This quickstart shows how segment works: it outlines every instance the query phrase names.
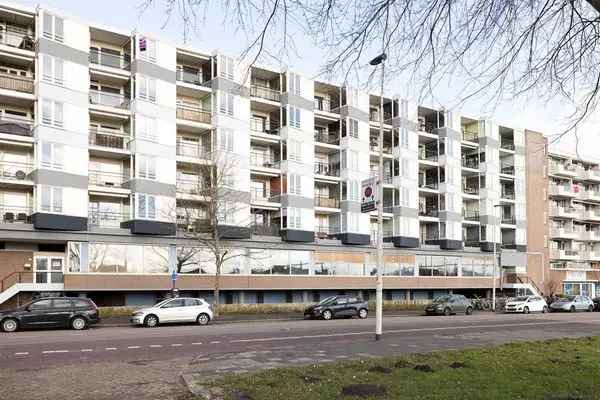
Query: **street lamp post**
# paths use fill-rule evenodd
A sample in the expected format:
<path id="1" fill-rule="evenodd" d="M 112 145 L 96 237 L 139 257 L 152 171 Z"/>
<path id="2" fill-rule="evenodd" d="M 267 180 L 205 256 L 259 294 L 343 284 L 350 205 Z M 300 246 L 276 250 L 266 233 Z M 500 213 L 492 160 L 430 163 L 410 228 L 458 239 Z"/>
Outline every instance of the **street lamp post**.
<path id="1" fill-rule="evenodd" d="M 494 225 L 493 238 L 493 255 L 494 259 L 493 270 L 493 280 L 492 303 L 492 311 L 495 312 L 496 310 L 496 277 L 498 269 L 499 269 L 498 260 L 496 253 L 496 233 L 497 229 Z M 495 204 L 493 209 L 494 211 L 494 215 L 496 215 L 496 208 L 502 207 L 500 204 Z M 501 218 L 500 217 L 498 221 L 498 225 L 499 227 Z"/>
<path id="2" fill-rule="evenodd" d="M 383 124 L 384 122 L 383 101 L 385 70 L 384 62 L 388 56 L 383 52 L 368 63 L 373 66 L 381 65 L 380 99 L 379 120 L 379 141 L 378 145 L 379 159 L 379 164 L 378 183 L 377 187 L 378 193 L 378 208 L 377 253 L 377 272 L 376 295 L 376 329 L 375 340 L 380 340 L 382 336 L 382 319 L 383 297 L 383 278 L 382 276 L 384 264 L 383 259 L 383 182 L 384 178 L 383 163 Z"/>

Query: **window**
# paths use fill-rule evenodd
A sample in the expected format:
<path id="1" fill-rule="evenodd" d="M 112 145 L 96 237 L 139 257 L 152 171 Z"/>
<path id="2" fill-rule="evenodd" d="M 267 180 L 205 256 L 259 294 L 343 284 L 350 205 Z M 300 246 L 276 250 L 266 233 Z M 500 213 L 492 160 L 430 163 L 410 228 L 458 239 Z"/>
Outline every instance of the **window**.
<path id="1" fill-rule="evenodd" d="M 402 187 L 399 192 L 400 196 L 400 205 L 406 207 L 410 207 L 410 193 L 408 188 L 404 187 Z"/>
<path id="2" fill-rule="evenodd" d="M 138 156 L 138 177 L 148 179 L 156 179 L 156 160 L 154 157 L 144 156 Z"/>
<path id="3" fill-rule="evenodd" d="M 29 307 L 30 310 L 41 310 L 50 309 L 52 304 L 52 299 L 45 299 L 34 302 Z"/>
<path id="4" fill-rule="evenodd" d="M 202 304 L 200 300 L 198 299 L 191 299 L 187 298 L 189 299 L 184 299 L 186 308 L 187 307 L 192 307 L 201 306 Z"/>
<path id="5" fill-rule="evenodd" d="M 144 100 L 151 102 L 156 102 L 156 79 L 141 75 L 137 75 L 136 81 L 138 84 L 138 98 Z"/>
<path id="6" fill-rule="evenodd" d="M 141 115 L 136 115 L 135 124 L 136 122 L 136 138 L 141 138 L 146 139 L 152 141 L 156 141 L 157 124 L 155 118 L 153 118 Z"/>
<path id="7" fill-rule="evenodd" d="M 289 106 L 289 125 L 296 128 L 300 129 L 301 125 L 300 113 L 300 109 L 294 106 Z"/>
<path id="8" fill-rule="evenodd" d="M 59 42 L 63 42 L 64 32 L 64 20 L 61 18 L 44 12 L 43 23 L 43 37 Z"/>
<path id="9" fill-rule="evenodd" d="M 236 203 L 232 201 L 224 201 L 219 204 L 218 210 L 216 210 L 218 221 L 222 223 L 231 225 L 235 224 L 235 219 Z"/>
<path id="10" fill-rule="evenodd" d="M 64 75 L 64 63 L 62 59 L 61 59 L 44 54 L 43 57 L 43 70 L 42 79 L 47 82 L 52 83 L 59 85 L 63 85 Z"/>
<path id="11" fill-rule="evenodd" d="M 359 99 L 360 95 L 358 90 L 357 89 L 353 89 L 347 88 L 347 104 L 355 107 L 359 106 Z"/>
<path id="12" fill-rule="evenodd" d="M 404 177 L 405 178 L 409 178 L 410 176 L 410 170 L 409 163 L 407 159 L 402 159 L 401 162 L 400 167 L 401 165 L 400 172 L 400 176 Z"/>
<path id="13" fill-rule="evenodd" d="M 40 206 L 42 211 L 45 212 L 62 213 L 63 194 L 63 190 L 61 187 L 41 186 L 41 202 Z"/>
<path id="14" fill-rule="evenodd" d="M 359 230 L 359 218 L 360 214 L 358 213 L 353 213 L 349 212 L 345 214 L 344 213 L 343 217 L 346 221 L 345 228 L 345 232 L 358 232 Z"/>
<path id="15" fill-rule="evenodd" d="M 183 307 L 187 304 L 186 303 L 185 299 L 174 299 L 167 303 L 162 306 L 161 308 L 172 308 Z"/>
<path id="16" fill-rule="evenodd" d="M 360 201 L 360 195 L 359 182 L 355 180 L 351 180 L 347 181 L 347 200 L 354 201 Z"/>
<path id="17" fill-rule="evenodd" d="M 287 228 L 298 229 L 300 229 L 302 224 L 301 223 L 301 209 L 299 208 L 293 207 L 289 207 L 287 210 Z"/>
<path id="18" fill-rule="evenodd" d="M 220 106 L 219 108 L 220 112 L 228 115 L 233 116 L 234 114 L 234 95 L 230 93 L 221 92 L 220 95 Z"/>
<path id="19" fill-rule="evenodd" d="M 301 195 L 302 193 L 301 186 L 301 182 L 302 176 L 298 174 L 289 174 L 288 191 L 288 193 L 292 194 Z"/>
<path id="20" fill-rule="evenodd" d="M 45 125 L 57 127 L 63 127 L 63 104 L 59 102 L 44 99 L 42 102 L 42 123 Z"/>
<path id="21" fill-rule="evenodd" d="M 349 118 L 348 122 L 348 126 L 349 134 L 351 137 L 358 138 L 358 120 L 351 118 Z"/>
<path id="22" fill-rule="evenodd" d="M 138 41 L 139 57 L 144 60 L 152 62 L 155 62 L 157 58 L 157 44 L 156 40 L 148 38 L 144 36 L 140 36 Z"/>
<path id="23" fill-rule="evenodd" d="M 288 158 L 289 160 L 293 160 L 301 162 L 302 160 L 302 144 L 299 140 L 289 139 L 288 142 Z"/>
<path id="24" fill-rule="evenodd" d="M 221 55 L 220 57 L 219 55 L 219 76 L 230 80 L 234 80 L 234 62 L 233 58 Z"/>
<path id="25" fill-rule="evenodd" d="M 156 217 L 156 210 L 155 197 L 150 195 L 144 194 L 137 194 L 138 206 L 138 218 L 153 219 Z"/>
<path id="26" fill-rule="evenodd" d="M 359 155 L 357 151 L 353 150 L 347 150 L 342 151 L 342 168 L 347 168 L 353 170 L 358 170 L 359 168 Z M 344 152 L 346 152 L 345 157 L 344 156 Z"/>
<path id="27" fill-rule="evenodd" d="M 408 132 L 407 128 L 400 128 L 400 136 L 399 134 L 400 146 L 403 148 L 408 148 L 409 146 Z"/>
<path id="28" fill-rule="evenodd" d="M 221 128 L 218 130 L 217 141 L 217 145 L 219 149 L 224 151 L 233 152 L 234 150 L 234 131 L 231 129 L 225 128 Z"/>
<path id="29" fill-rule="evenodd" d="M 71 299 L 72 303 L 73 303 L 73 307 L 80 308 L 89 308 L 91 307 L 90 303 L 86 300 L 78 299 Z"/>
<path id="30" fill-rule="evenodd" d="M 289 92 L 296 95 L 301 95 L 301 88 L 300 77 L 299 75 L 294 73 L 290 73 L 289 76 L 289 85 L 290 89 Z"/>
<path id="31" fill-rule="evenodd" d="M 62 169 L 64 165 L 64 145 L 60 144 L 46 142 L 42 142 L 42 151 L 41 166 L 49 168 Z"/>
<path id="32" fill-rule="evenodd" d="M 63 299 L 54 299 L 53 308 L 71 308 L 72 306 L 71 302 L 69 299 L 65 298 Z"/>

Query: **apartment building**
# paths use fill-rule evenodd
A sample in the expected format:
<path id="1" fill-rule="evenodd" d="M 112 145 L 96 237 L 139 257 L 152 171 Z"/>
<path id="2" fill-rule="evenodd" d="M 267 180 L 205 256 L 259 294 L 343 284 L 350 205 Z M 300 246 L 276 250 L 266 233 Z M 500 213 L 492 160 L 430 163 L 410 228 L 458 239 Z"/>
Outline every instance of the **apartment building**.
<path id="1" fill-rule="evenodd" d="M 177 286 L 182 292 L 211 298 L 216 264 L 189 234 L 201 228 L 207 214 L 206 188 L 214 184 L 208 171 L 229 171 L 222 183 L 231 194 L 220 217 L 222 238 L 235 256 L 224 265 L 221 279 L 222 301 L 246 303 L 312 301 L 333 293 L 357 292 L 368 298 L 375 285 L 376 213 L 360 213 L 361 181 L 377 173 L 379 129 L 383 124 L 384 184 L 385 299 L 426 299 L 447 291 L 485 295 L 494 283 L 508 290 L 535 290 L 531 283 L 507 277 L 527 276 L 527 252 L 524 131 L 462 116 L 454 111 L 432 109 L 398 97 L 385 98 L 380 121 L 380 97 L 353 88 L 311 80 L 298 71 L 276 71 L 256 66 L 250 67 L 224 54 L 174 46 L 158 37 L 83 22 L 53 10 L 24 8 L 6 4 L 0 8 L 0 303 L 19 302 L 35 294 L 48 292 L 91 297 L 101 305 L 134 305 L 151 303 L 171 288 L 171 273 L 178 272 Z M 499 251 L 502 270 L 493 278 L 494 246 Z M 577 177 L 557 174 L 559 182 Z"/>

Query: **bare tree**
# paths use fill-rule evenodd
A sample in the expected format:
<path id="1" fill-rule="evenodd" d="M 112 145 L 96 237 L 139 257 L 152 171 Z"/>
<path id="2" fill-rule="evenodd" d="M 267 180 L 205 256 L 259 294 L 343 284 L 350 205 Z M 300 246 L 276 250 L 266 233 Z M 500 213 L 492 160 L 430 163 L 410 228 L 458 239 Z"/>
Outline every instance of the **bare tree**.
<path id="1" fill-rule="evenodd" d="M 212 153 L 210 161 L 186 169 L 188 179 L 180 179 L 178 183 L 178 191 L 182 192 L 177 200 L 177 223 L 181 235 L 195 242 L 196 246 L 182 247 L 178 248 L 177 255 L 178 271 L 195 264 L 198 273 L 212 273 L 207 269 L 201 269 L 200 264 L 206 263 L 215 265 L 214 306 L 215 315 L 218 316 L 222 269 L 225 264 L 237 258 L 248 257 L 247 253 L 233 248 L 229 241 L 233 232 L 250 232 L 250 221 L 248 217 L 248 200 L 244 198 L 248 194 L 235 190 L 236 171 L 241 167 L 240 160 L 231 152 L 216 148 Z"/>
<path id="2" fill-rule="evenodd" d="M 294 33 L 300 31 L 323 51 L 325 57 L 321 72 L 324 76 L 369 85 L 371 75 L 364 68 L 369 59 L 383 51 L 389 55 L 386 64 L 389 79 L 402 79 L 417 88 L 418 97 L 436 100 L 435 91 L 443 85 L 451 84 L 456 94 L 456 107 L 475 96 L 484 98 L 487 104 L 493 107 L 505 98 L 535 97 L 542 101 L 560 101 L 571 113 L 565 125 L 555 136 L 555 141 L 568 132 L 576 132 L 576 127 L 597 109 L 600 85 L 600 1 L 593 0 L 321 0 L 140 0 L 142 11 L 155 3 L 164 8 L 166 24 L 175 20 L 182 25 L 185 41 L 195 31 L 202 27 L 209 7 L 220 8 L 235 34 L 245 33 L 247 45 L 241 52 L 251 65 L 258 60 L 272 59 L 285 66 L 288 56 L 295 53 Z"/>

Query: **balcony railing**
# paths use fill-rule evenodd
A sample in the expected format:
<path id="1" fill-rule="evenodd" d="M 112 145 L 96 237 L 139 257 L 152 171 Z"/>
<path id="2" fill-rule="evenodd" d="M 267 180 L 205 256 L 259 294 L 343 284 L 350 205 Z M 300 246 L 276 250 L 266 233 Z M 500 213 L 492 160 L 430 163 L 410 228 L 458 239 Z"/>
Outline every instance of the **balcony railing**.
<path id="1" fill-rule="evenodd" d="M 515 175 L 515 169 L 514 165 L 504 165 L 506 166 L 501 166 L 501 173 L 504 174 L 511 175 Z"/>
<path id="2" fill-rule="evenodd" d="M 479 168 L 479 160 L 476 158 L 462 158 L 462 167 L 466 168 L 477 169 Z"/>
<path id="3" fill-rule="evenodd" d="M 196 107 L 187 105 L 183 105 L 179 104 L 176 110 L 176 118 L 184 120 L 192 121 L 201 123 L 210 124 L 211 122 L 211 115 L 210 111 L 205 110 L 200 107 Z"/>
<path id="4" fill-rule="evenodd" d="M 436 181 L 424 181 L 426 182 L 421 181 L 420 183 L 419 181 L 419 188 L 426 189 L 437 190 L 439 187 L 439 183 Z"/>
<path id="5" fill-rule="evenodd" d="M 315 237 L 319 239 L 327 239 L 329 238 L 333 235 L 339 234 L 340 232 L 340 227 L 335 225 L 324 226 L 318 225 L 320 226 L 315 226 Z"/>
<path id="6" fill-rule="evenodd" d="M 0 114 L 0 133 L 17 135 L 22 136 L 32 136 L 33 119 L 25 118 L 14 117 L 10 115 L 6 114 Z"/>
<path id="7" fill-rule="evenodd" d="M 8 161 L 0 161 L 0 179 L 17 180 L 25 180 L 31 172 L 33 168 L 33 164 L 31 163 L 14 162 Z"/>
<path id="8" fill-rule="evenodd" d="M 257 97 L 272 101 L 279 102 L 281 93 L 277 90 L 272 89 L 264 86 L 252 85 L 250 89 L 250 93 L 252 97 Z"/>
<path id="9" fill-rule="evenodd" d="M 511 190 L 502 190 L 501 193 L 501 198 L 508 199 L 515 199 L 515 192 Z"/>
<path id="10" fill-rule="evenodd" d="M 211 80 L 204 81 L 203 78 L 201 69 L 196 72 L 192 72 L 180 69 L 177 69 L 176 80 L 179 81 L 189 83 L 196 85 L 205 86 L 209 86 Z"/>
<path id="11" fill-rule="evenodd" d="M 339 199 L 336 198 L 332 198 L 324 196 L 315 196 L 314 200 L 315 204 L 315 206 L 320 207 L 335 208 L 339 208 L 340 204 Z"/>
<path id="12" fill-rule="evenodd" d="M 516 249 L 516 242 L 513 240 L 503 240 L 501 244 L 501 248 L 504 249 Z"/>
<path id="13" fill-rule="evenodd" d="M 21 206 L 4 204 L 0 204 L 0 215 L 2 223 L 31 223 L 32 207 L 26 206 Z"/>
<path id="14" fill-rule="evenodd" d="M 438 217 L 439 215 L 439 210 L 436 208 L 429 208 L 431 209 L 419 210 L 419 214 L 420 216 L 429 217 Z"/>
<path id="15" fill-rule="evenodd" d="M 113 130 L 98 128 L 90 128 L 89 135 L 89 145 L 122 150 L 127 149 L 130 137 L 128 133 L 117 133 Z"/>
<path id="16" fill-rule="evenodd" d="M 433 134 L 435 132 L 436 126 L 434 123 L 425 121 L 420 121 L 419 124 L 419 128 L 418 126 L 419 131 L 420 131 Z"/>
<path id="17" fill-rule="evenodd" d="M 373 122 L 379 122 L 380 118 L 380 114 L 379 111 L 371 111 L 369 115 L 369 120 Z M 384 110 L 384 116 L 383 114 L 384 119 L 384 123 L 387 123 L 391 122 L 392 118 L 392 114 L 389 112 L 385 112 Z"/>
<path id="18" fill-rule="evenodd" d="M 176 193 L 191 194 L 200 195 L 205 193 L 206 185 L 202 178 L 198 177 L 197 179 L 189 178 L 178 178 L 176 181 Z"/>
<path id="19" fill-rule="evenodd" d="M 277 169 L 280 168 L 280 160 L 277 160 L 273 157 L 269 155 L 263 153 L 257 152 L 251 152 L 250 157 L 250 162 L 252 166 L 264 168 L 273 168 Z"/>
<path id="20" fill-rule="evenodd" d="M 464 246 L 467 247 L 480 247 L 480 241 L 477 239 L 463 238 Z"/>
<path id="21" fill-rule="evenodd" d="M 473 195 L 478 195 L 479 193 L 479 188 L 475 186 L 463 186 L 462 190 L 464 194 Z"/>
<path id="22" fill-rule="evenodd" d="M 8 25 L 0 27 L 0 44 L 25 50 L 34 51 L 34 43 L 33 34 L 30 35 L 25 28 L 19 28 Z"/>
<path id="23" fill-rule="evenodd" d="M 314 141 L 316 142 L 335 145 L 339 145 L 339 132 L 329 132 L 317 130 L 315 130 L 314 135 Z"/>
<path id="24" fill-rule="evenodd" d="M 516 223 L 516 218 L 513 216 L 509 217 L 503 217 L 501 218 L 501 222 L 502 224 L 506 224 L 515 225 Z"/>
<path id="25" fill-rule="evenodd" d="M 178 141 L 176 145 L 176 155 L 206 160 L 210 159 L 210 153 L 206 147 L 199 143 L 198 144 L 186 143 Z"/>
<path id="26" fill-rule="evenodd" d="M 96 90 L 90 90 L 89 98 L 90 104 L 97 105 L 107 106 L 112 107 L 123 109 L 129 109 L 130 99 L 122 95 L 113 93 L 104 92 Z"/>
<path id="27" fill-rule="evenodd" d="M 340 173 L 339 164 L 331 164 L 323 162 L 316 161 L 314 165 L 314 173 L 318 175 L 333 176 L 339 176 Z"/>
<path id="28" fill-rule="evenodd" d="M 129 180 L 129 171 L 124 171 L 120 173 L 100 171 L 90 170 L 89 173 L 89 185 L 98 186 L 120 188 L 124 188 L 124 184 Z"/>
<path id="29" fill-rule="evenodd" d="M 478 210 L 467 210 L 463 211 L 463 219 L 470 221 L 479 221 L 480 215 L 480 214 Z"/>
<path id="30" fill-rule="evenodd" d="M 419 149 L 418 157 L 419 155 L 419 160 L 429 161 L 433 162 L 437 162 L 439 157 L 439 153 L 438 153 L 437 149 L 428 149 L 423 147 Z"/>
<path id="31" fill-rule="evenodd" d="M 250 123 L 250 127 L 253 132 L 257 132 L 262 133 L 273 135 L 279 135 L 279 127 L 274 124 L 268 121 L 263 120 L 259 118 L 251 118 Z"/>
<path id="32" fill-rule="evenodd" d="M 124 55 L 116 54 L 100 51 L 96 49 L 90 49 L 89 60 L 91 64 L 101 65 L 118 69 L 129 70 L 130 68 L 130 56 L 127 54 Z"/>
<path id="33" fill-rule="evenodd" d="M 251 200 L 255 202 L 272 202 L 276 203 L 280 201 L 280 195 L 277 193 L 272 193 L 268 190 L 254 189 L 255 190 L 251 190 Z"/>
<path id="34" fill-rule="evenodd" d="M 112 228 L 120 228 L 122 222 L 129 220 L 129 213 L 108 211 L 102 211 L 95 209 L 90 209 L 88 213 L 88 224 L 91 226 L 103 227 Z"/>
<path id="35" fill-rule="evenodd" d="M 513 151 L 515 150 L 515 146 L 513 142 L 503 141 L 501 141 L 500 148 L 507 150 L 511 150 Z"/>
<path id="36" fill-rule="evenodd" d="M 326 99 L 318 98 L 314 98 L 314 109 L 320 111 L 331 112 L 339 107 L 337 104 L 331 102 L 330 100 Z"/>
<path id="37" fill-rule="evenodd" d="M 378 152 L 379 150 L 379 144 L 377 140 L 370 142 L 370 151 L 374 152 Z M 386 153 L 391 153 L 392 151 L 392 145 L 389 143 L 384 143 L 383 146 L 383 152 Z"/>
<path id="38" fill-rule="evenodd" d="M 479 133 L 465 130 L 463 130 L 462 133 L 463 140 L 468 141 L 474 142 L 478 142 L 479 138 Z"/>
<path id="39" fill-rule="evenodd" d="M 280 226 L 277 224 L 272 224 L 268 225 L 264 224 L 253 224 L 251 227 L 253 236 L 254 235 L 265 236 L 276 236 L 274 237 L 280 236 Z"/>
<path id="40" fill-rule="evenodd" d="M 24 77 L 18 76 L 2 73 L 0 73 L 0 89 L 4 89 L 16 91 L 24 93 L 33 93 L 33 87 L 34 81 L 32 77 Z"/>

